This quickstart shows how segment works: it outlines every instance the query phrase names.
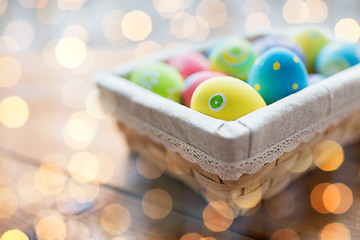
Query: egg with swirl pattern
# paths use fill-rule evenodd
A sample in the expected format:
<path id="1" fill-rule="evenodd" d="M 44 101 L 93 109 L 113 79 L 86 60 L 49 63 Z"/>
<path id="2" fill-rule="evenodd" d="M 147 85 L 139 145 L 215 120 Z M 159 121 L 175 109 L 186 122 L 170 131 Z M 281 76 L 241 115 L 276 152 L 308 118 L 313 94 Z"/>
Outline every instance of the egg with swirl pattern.
<path id="1" fill-rule="evenodd" d="M 257 56 L 255 51 L 249 42 L 245 40 L 239 39 L 234 40 L 230 41 L 217 48 L 209 56 L 211 69 L 215 71 L 224 73 L 231 76 L 244 80 L 247 80 L 249 72 Z"/>

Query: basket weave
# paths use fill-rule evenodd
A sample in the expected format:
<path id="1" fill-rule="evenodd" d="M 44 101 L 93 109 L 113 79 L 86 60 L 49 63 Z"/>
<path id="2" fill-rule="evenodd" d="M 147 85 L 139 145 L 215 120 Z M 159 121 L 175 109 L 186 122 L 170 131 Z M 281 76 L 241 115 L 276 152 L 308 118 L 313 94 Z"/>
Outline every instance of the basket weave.
<path id="1" fill-rule="evenodd" d="M 118 126 L 125 134 L 129 145 L 134 151 L 144 153 L 145 160 L 157 165 L 167 166 L 167 173 L 175 178 L 179 179 L 196 192 L 201 193 L 208 202 L 217 201 L 222 201 L 227 203 L 233 210 L 234 216 L 243 215 L 262 198 L 270 198 L 283 189 L 295 179 L 315 168 L 312 152 L 316 148 L 318 144 L 325 140 L 333 140 L 341 144 L 349 143 L 357 139 L 360 134 L 360 110 L 347 118 L 338 124 L 329 128 L 322 134 L 318 134 L 309 141 L 300 145 L 292 151 L 284 154 L 274 162 L 264 165 L 260 170 L 253 174 L 242 175 L 238 180 L 230 181 L 223 181 L 219 176 L 205 171 L 197 165 L 190 162 L 185 159 L 179 154 L 168 149 L 161 144 L 153 141 L 149 137 L 138 134 L 136 131 L 122 122 L 118 121 Z"/>
<path id="2" fill-rule="evenodd" d="M 168 173 L 204 196 L 207 201 L 225 201 L 233 210 L 235 216 L 243 214 L 263 198 L 268 198 L 284 189 L 291 181 L 316 167 L 312 162 L 313 152 L 320 142 L 331 139 L 343 145 L 360 138 L 360 64 L 332 76 L 318 84 L 313 85 L 263 108 L 257 110 L 235 121 L 225 121 L 209 117 L 153 93 L 127 80 L 127 76 L 138 67 L 149 62 L 158 61 L 165 61 L 171 57 L 187 51 L 204 50 L 213 43 L 180 47 L 170 51 L 165 50 L 150 56 L 120 65 L 111 70 L 95 76 L 95 81 L 105 96 L 112 95 L 116 101 L 116 117 L 120 128 L 126 135 L 129 145 L 134 151 L 141 152 L 141 157 L 151 164 L 162 167 L 167 166 Z"/>

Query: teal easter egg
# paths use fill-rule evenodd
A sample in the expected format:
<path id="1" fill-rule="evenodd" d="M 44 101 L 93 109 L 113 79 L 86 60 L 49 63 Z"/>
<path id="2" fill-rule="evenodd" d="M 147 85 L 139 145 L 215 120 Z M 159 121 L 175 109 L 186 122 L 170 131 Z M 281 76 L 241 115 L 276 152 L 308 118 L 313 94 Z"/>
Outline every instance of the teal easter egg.
<path id="1" fill-rule="evenodd" d="M 250 43 L 244 40 L 234 40 L 222 45 L 217 48 L 211 53 L 210 58 L 210 65 L 212 70 L 224 73 L 231 76 L 244 80 L 248 79 L 248 75 L 253 64 L 256 58 L 256 53 L 252 47 Z"/>
<path id="2" fill-rule="evenodd" d="M 297 55 L 285 48 L 273 48 L 261 54 L 256 61 L 249 74 L 248 83 L 257 90 L 264 99 L 267 104 L 270 104 L 304 88 L 308 86 L 307 77 L 308 76 L 306 68 L 304 64 Z"/>
<path id="3" fill-rule="evenodd" d="M 183 88 L 183 79 L 179 72 L 173 67 L 165 63 L 161 62 L 155 62 L 143 66 L 135 70 L 130 76 L 130 81 L 131 81 L 147 89 L 164 97 L 172 100 L 179 103 L 181 102 L 181 95 Z"/>
<path id="4" fill-rule="evenodd" d="M 329 76 L 346 69 L 359 63 L 360 61 L 358 53 L 358 49 L 357 45 L 353 43 L 337 42 L 333 42 L 324 46 L 319 53 L 315 63 L 316 70 L 317 72 L 326 76 Z"/>

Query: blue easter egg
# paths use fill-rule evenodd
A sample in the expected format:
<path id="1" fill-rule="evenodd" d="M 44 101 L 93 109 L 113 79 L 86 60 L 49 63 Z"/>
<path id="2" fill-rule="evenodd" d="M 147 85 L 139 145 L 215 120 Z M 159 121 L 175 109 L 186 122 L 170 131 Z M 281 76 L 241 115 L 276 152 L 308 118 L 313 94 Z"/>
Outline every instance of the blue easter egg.
<path id="1" fill-rule="evenodd" d="M 257 90 L 264 99 L 267 104 L 270 104 L 304 88 L 308 86 L 307 79 L 308 74 L 304 64 L 296 54 L 287 49 L 276 47 L 264 52 L 255 62 L 249 74 L 248 83 Z"/>
<path id="2" fill-rule="evenodd" d="M 357 45 L 353 43 L 336 42 L 332 42 L 324 46 L 317 56 L 315 64 L 316 71 L 324 75 L 329 76 L 346 69 L 359 63 L 360 62 Z"/>
<path id="3" fill-rule="evenodd" d="M 264 52 L 272 48 L 278 47 L 282 47 L 287 49 L 293 52 L 299 56 L 301 60 L 305 63 L 305 54 L 302 48 L 294 41 L 290 39 L 280 36 L 269 36 L 261 38 L 260 38 L 254 41 L 253 44 L 254 49 L 257 51 L 258 55 L 260 55 Z"/>

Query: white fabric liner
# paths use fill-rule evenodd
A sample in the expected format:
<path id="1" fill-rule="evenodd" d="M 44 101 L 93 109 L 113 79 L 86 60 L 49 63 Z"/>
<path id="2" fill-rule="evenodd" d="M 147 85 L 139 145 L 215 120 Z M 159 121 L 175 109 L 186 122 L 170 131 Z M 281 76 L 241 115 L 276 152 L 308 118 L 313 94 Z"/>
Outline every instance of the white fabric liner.
<path id="1" fill-rule="evenodd" d="M 286 152 L 290 152 L 302 143 L 307 142 L 317 134 L 322 133 L 332 125 L 336 124 L 360 109 L 360 65 L 355 66 L 331 77 L 318 84 L 291 95 L 273 104 L 231 122 L 211 118 L 160 96 L 140 87 L 119 76 L 124 76 L 140 65 L 147 61 L 166 59 L 173 54 L 167 52 L 149 58 L 150 59 L 127 64 L 116 68 L 111 72 L 99 74 L 94 78 L 99 87 L 105 91 L 113 93 L 117 100 L 117 106 L 116 117 L 129 126 L 135 129 L 139 134 L 148 136 L 154 141 L 161 143 L 167 148 L 182 155 L 187 160 L 198 165 L 204 170 L 217 175 L 224 180 L 236 180 L 244 174 L 251 174 L 257 172 L 264 164 L 273 162 Z"/>

